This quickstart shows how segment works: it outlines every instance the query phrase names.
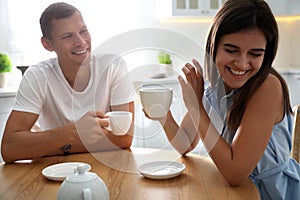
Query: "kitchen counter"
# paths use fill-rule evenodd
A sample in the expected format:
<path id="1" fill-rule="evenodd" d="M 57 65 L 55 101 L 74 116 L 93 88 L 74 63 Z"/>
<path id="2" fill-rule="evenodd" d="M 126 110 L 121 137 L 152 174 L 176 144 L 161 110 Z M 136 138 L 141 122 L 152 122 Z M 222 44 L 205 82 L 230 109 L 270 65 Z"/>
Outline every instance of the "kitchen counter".
<path id="1" fill-rule="evenodd" d="M 5 87 L 0 88 L 0 98 L 5 97 L 15 97 L 17 93 L 22 77 L 22 74 L 20 70 L 16 68 L 13 68 L 13 69 L 9 76 L 9 81 L 7 86 Z"/>
<path id="2" fill-rule="evenodd" d="M 300 68 L 298 68 L 294 67 L 296 68 L 292 68 L 280 69 L 275 69 L 281 74 L 299 74 L 300 76 Z"/>
<path id="3" fill-rule="evenodd" d="M 11 96 L 15 97 L 17 93 L 18 89 L 18 86 L 7 86 L 9 87 L 0 88 L 0 98 L 3 97 L 13 97 Z"/>

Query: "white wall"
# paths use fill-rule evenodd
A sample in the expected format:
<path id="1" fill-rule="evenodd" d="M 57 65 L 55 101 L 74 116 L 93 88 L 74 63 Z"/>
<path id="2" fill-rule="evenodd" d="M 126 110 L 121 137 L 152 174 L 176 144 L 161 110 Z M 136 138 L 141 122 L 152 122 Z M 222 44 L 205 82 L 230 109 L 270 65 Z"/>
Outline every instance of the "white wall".
<path id="1" fill-rule="evenodd" d="M 297 67 L 300 68 L 300 32 L 300 20 L 299 20 L 290 24 L 291 28 L 292 27 L 289 33 L 288 33 L 290 36 L 290 51 L 288 51 L 290 56 L 290 62 L 291 66 Z M 281 54 L 285 55 L 284 53 Z"/>
<path id="2" fill-rule="evenodd" d="M 40 42 L 41 33 L 40 29 L 39 20 L 41 14 L 46 7 L 52 3 L 57 2 L 57 0 L 30 0 L 26 1 L 18 0 L 0 0 L 0 52 L 3 52 L 9 55 L 13 61 L 13 65 L 30 65 L 50 57 L 54 56 L 56 54 L 50 53 L 43 48 Z M 77 7 L 82 13 L 85 21 L 92 35 L 92 47 L 95 47 L 104 40 L 114 35 L 137 27 L 138 19 L 138 0 L 132 0 L 128 1 L 120 0 L 87 0 L 83 1 L 79 0 L 63 0 Z"/>
<path id="3" fill-rule="evenodd" d="M 274 63 L 275 68 L 281 69 L 285 69 L 289 68 L 296 69 L 300 68 L 300 50 L 299 52 L 300 40 L 299 34 L 300 28 L 300 20 L 298 19 L 299 20 L 289 21 L 290 20 L 282 21 L 278 22 L 279 28 L 279 43 L 277 56 Z"/>

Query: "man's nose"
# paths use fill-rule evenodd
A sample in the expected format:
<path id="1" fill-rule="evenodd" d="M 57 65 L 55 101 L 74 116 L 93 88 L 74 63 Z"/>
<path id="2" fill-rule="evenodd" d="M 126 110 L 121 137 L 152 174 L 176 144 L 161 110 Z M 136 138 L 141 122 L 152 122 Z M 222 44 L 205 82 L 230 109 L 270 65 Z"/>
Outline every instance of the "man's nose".
<path id="1" fill-rule="evenodd" d="M 74 44 L 75 46 L 79 46 L 85 43 L 85 39 L 80 35 L 77 35 L 75 38 Z"/>

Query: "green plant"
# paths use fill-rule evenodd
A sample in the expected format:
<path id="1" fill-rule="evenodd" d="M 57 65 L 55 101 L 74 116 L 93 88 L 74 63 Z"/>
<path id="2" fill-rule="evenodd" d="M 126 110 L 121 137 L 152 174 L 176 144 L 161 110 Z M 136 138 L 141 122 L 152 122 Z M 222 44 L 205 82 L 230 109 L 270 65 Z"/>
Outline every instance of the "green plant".
<path id="1" fill-rule="evenodd" d="M 0 52 L 0 73 L 9 72 L 13 71 L 12 70 L 12 64 L 8 56 L 4 54 L 1 54 Z"/>
<path id="2" fill-rule="evenodd" d="M 158 54 L 158 59 L 160 64 L 171 64 L 172 62 L 171 57 L 169 53 L 161 52 Z"/>

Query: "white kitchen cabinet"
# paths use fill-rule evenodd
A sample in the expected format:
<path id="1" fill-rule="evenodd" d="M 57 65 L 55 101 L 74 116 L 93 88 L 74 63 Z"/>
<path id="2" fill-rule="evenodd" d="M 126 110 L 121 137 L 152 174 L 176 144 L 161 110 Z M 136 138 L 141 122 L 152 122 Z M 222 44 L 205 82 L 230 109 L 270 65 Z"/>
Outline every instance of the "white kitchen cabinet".
<path id="1" fill-rule="evenodd" d="M 212 16 L 216 14 L 219 9 L 223 4 L 226 0 L 172 0 L 172 15 L 175 16 Z"/>
<path id="2" fill-rule="evenodd" d="M 264 0 L 267 2 L 271 9 L 274 14 L 274 15 L 278 16 L 283 15 L 299 15 L 300 13 L 300 0 Z"/>
<path id="3" fill-rule="evenodd" d="M 299 15 L 300 13 L 300 0 L 291 0 L 290 5 L 290 9 L 289 13 L 290 12 L 289 14 L 294 15 Z"/>
<path id="4" fill-rule="evenodd" d="M 286 1 L 286 0 L 285 1 L 279 0 L 266 0 L 266 1 L 270 7 L 272 11 L 275 15 L 284 15 L 288 13 L 289 11 L 289 5 Z"/>
<path id="5" fill-rule="evenodd" d="M 172 0 L 172 15 L 175 16 L 214 16 L 226 0 Z M 274 14 L 274 15 L 278 16 L 283 15 L 299 15 L 300 13 L 300 0 L 264 0 L 267 2 L 271 9 Z"/>

